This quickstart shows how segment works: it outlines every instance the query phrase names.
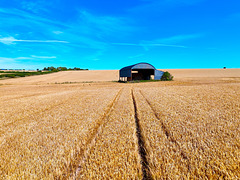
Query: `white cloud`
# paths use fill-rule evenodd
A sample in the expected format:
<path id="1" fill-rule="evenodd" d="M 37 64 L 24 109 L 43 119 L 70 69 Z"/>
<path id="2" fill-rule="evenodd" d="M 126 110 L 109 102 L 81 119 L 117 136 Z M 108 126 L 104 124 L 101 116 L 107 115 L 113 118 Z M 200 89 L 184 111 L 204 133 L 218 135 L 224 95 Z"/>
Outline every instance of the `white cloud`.
<path id="1" fill-rule="evenodd" d="M 28 57 L 17 57 L 15 58 L 11 58 L 14 60 L 23 60 L 32 59 L 34 58 Z"/>
<path id="2" fill-rule="evenodd" d="M 61 31 L 53 31 L 53 33 L 58 35 L 64 33 Z"/>
<path id="3" fill-rule="evenodd" d="M 64 47 L 63 50 L 69 49 L 82 48 L 101 49 L 99 50 L 105 49 L 109 46 L 106 40 L 112 38 L 117 39 L 121 39 L 136 30 L 133 26 L 129 25 L 131 20 L 121 17 L 96 15 L 85 10 L 79 10 L 74 19 L 79 19 L 72 21 L 66 23 L 42 17 L 39 13 L 35 14 L 25 11 L 17 9 L 8 9 L 0 8 L 0 12 L 4 15 L 0 17 L 0 26 L 4 27 L 2 30 L 2 38 L 0 35 L 0 42 L 9 45 L 14 44 L 22 42 L 29 43 L 60 43 L 56 47 L 49 46 L 49 48 L 53 49 L 58 46 Z M 9 29 L 13 30 L 12 29 L 17 26 L 19 26 L 18 32 L 14 32 L 14 34 L 10 34 L 9 33 Z M 64 40 L 59 40 L 59 37 L 64 38 Z M 24 44 L 26 48 L 29 45 Z M 30 47 L 32 51 L 35 48 Z M 15 34 L 19 34 L 19 36 L 13 35 Z M 51 39 L 49 40 L 41 40 L 43 39 Z M 71 42 L 71 45 L 66 43 Z M 36 39 L 42 39 L 40 40 L 34 40 Z M 28 32 L 32 32 L 31 34 Z"/>
<path id="4" fill-rule="evenodd" d="M 142 46 L 140 44 L 134 43 L 112 43 L 110 44 L 116 45 L 129 46 Z"/>
<path id="5" fill-rule="evenodd" d="M 95 58 L 91 60 L 95 61 L 99 61 L 101 59 L 97 58 Z"/>
<path id="6" fill-rule="evenodd" d="M 140 46 L 144 48 L 145 50 L 149 50 L 150 47 L 164 47 L 181 48 L 189 48 L 188 46 L 182 45 L 177 44 L 179 43 L 187 40 L 199 38 L 203 36 L 202 34 L 188 34 L 186 35 L 178 35 L 165 38 L 155 39 L 156 40 L 147 41 L 143 40 L 139 42 L 141 43 L 112 43 L 112 45 L 130 46 Z"/>
<path id="7" fill-rule="evenodd" d="M 166 44 L 154 43 L 148 42 L 150 43 L 142 43 L 144 42 L 136 44 L 134 43 L 111 43 L 114 45 L 129 46 L 138 46 L 142 47 L 146 50 L 149 50 L 150 47 L 168 47 L 183 48 L 187 48 L 186 46 L 180 45 Z"/>
<path id="8" fill-rule="evenodd" d="M 0 38 L 0 42 L 4 44 L 8 45 L 15 44 L 13 43 L 16 39 L 12 37 L 7 37 L 3 38 Z"/>
<path id="9" fill-rule="evenodd" d="M 10 63 L 17 62 L 19 60 L 27 60 L 42 59 L 54 59 L 58 57 L 54 56 L 39 56 L 31 55 L 31 57 L 13 57 L 15 58 L 9 57 L 0 57 L 0 62 Z"/>
<path id="10" fill-rule="evenodd" d="M 78 26 L 80 31 L 87 34 L 96 35 L 96 37 L 101 38 L 106 35 L 109 36 L 115 36 L 117 35 L 119 37 L 123 36 L 128 33 L 134 31 L 135 29 L 134 27 L 129 25 L 129 19 L 123 18 L 124 17 L 104 16 L 97 15 L 87 12 L 89 11 L 79 11 L 79 15 Z"/>
<path id="11" fill-rule="evenodd" d="M 0 57 L 0 62 L 4 62 L 9 63 L 15 62 L 15 59 L 14 58 Z"/>
<path id="12" fill-rule="evenodd" d="M 45 59 L 54 59 L 58 57 L 54 56 L 39 56 L 31 55 L 32 58 Z"/>
<path id="13" fill-rule="evenodd" d="M 178 35 L 165 38 L 157 39 L 153 41 L 151 41 L 149 42 L 162 43 L 167 43 L 165 44 L 172 43 L 177 43 L 188 40 L 193 39 L 199 38 L 203 36 L 202 34 L 186 34 L 184 35 Z M 148 41 L 144 41 L 147 42 L 148 42 Z"/>
<path id="14" fill-rule="evenodd" d="M 37 43 L 70 43 L 66 41 L 52 40 L 24 40 L 16 39 L 13 37 L 3 37 L 5 38 L 0 38 L 0 42 L 7 45 L 15 44 L 15 42 L 22 42 Z"/>
<path id="15" fill-rule="evenodd" d="M 34 13 L 40 13 L 41 11 L 46 12 L 48 12 L 47 8 L 53 5 L 51 1 L 39 0 L 35 0 L 31 2 L 29 1 L 21 1 L 21 7 L 26 10 L 30 11 Z"/>

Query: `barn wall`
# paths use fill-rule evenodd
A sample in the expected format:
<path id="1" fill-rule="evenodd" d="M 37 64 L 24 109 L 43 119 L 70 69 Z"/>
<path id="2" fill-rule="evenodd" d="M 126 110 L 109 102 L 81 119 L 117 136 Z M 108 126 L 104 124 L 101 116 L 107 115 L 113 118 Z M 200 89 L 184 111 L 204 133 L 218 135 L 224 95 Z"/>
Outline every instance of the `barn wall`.
<path id="1" fill-rule="evenodd" d="M 164 73 L 163 71 L 155 70 L 155 73 L 154 80 L 161 80 L 161 78 Z"/>
<path id="2" fill-rule="evenodd" d="M 131 69 L 127 69 L 125 70 L 120 70 L 120 77 L 131 77 Z"/>

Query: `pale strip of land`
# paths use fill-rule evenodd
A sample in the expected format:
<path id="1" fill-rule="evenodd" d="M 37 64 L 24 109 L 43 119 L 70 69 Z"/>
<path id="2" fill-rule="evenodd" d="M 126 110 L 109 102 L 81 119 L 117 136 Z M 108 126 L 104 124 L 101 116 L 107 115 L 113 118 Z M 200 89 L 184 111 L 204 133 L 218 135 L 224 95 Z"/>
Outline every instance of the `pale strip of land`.
<path id="1" fill-rule="evenodd" d="M 240 70 L 239 68 L 237 69 L 165 69 L 162 71 L 169 71 L 174 77 L 179 79 L 180 78 L 205 78 L 209 77 L 218 78 L 225 78 L 240 77 Z"/>
<path id="2" fill-rule="evenodd" d="M 0 84 L 42 84 L 65 83 L 92 82 L 115 81 L 119 80 L 119 70 L 90 70 L 88 71 L 68 71 L 60 72 L 44 75 L 40 75 L 20 78 L 8 79 L 0 80 Z M 162 71 L 168 71 L 174 76 L 174 80 L 194 80 L 205 79 L 207 78 L 213 80 L 217 78 L 223 80 L 235 80 L 240 81 L 240 69 L 165 69 Z"/>
<path id="3" fill-rule="evenodd" d="M 31 77 L 18 78 L 10 79 L 0 80 L 0 84 L 38 84 L 57 83 L 78 82 L 90 82 L 95 81 L 93 82 L 110 81 L 114 81 L 118 80 L 118 71 L 114 70 L 93 70 L 91 71 L 65 71 L 48 74 L 44 75 L 30 76 Z"/>

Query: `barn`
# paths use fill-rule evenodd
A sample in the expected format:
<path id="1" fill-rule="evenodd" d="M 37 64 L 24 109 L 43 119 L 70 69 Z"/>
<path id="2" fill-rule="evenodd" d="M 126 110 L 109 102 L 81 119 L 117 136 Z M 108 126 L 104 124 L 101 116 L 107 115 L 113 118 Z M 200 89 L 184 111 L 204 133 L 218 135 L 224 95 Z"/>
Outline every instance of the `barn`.
<path id="1" fill-rule="evenodd" d="M 154 66 L 148 63 L 138 63 L 133 65 L 124 67 L 125 68 L 120 69 L 119 74 L 119 80 L 122 81 L 142 80 L 149 80 L 153 79 L 156 80 L 160 80 L 164 72 L 162 71 L 157 70 Z"/>

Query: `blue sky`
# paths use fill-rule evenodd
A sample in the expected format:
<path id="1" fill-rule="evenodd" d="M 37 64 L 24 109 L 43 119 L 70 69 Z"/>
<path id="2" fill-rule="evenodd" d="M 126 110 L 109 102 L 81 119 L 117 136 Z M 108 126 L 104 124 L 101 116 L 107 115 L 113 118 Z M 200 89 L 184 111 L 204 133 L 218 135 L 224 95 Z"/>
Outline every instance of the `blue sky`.
<path id="1" fill-rule="evenodd" d="M 188 68 L 221 68 L 225 66 L 228 68 L 240 68 L 240 0 L 234 0 L 227 1 L 207 0 L 113 0 L 50 0 L 52 1 L 44 0 L 0 0 L 0 68 L 10 68 L 41 69 L 46 66 L 62 66 L 88 68 L 93 70 L 98 69 L 118 69 L 124 66 L 140 62 L 147 62 L 153 64 L 156 68 L 163 69 Z"/>

